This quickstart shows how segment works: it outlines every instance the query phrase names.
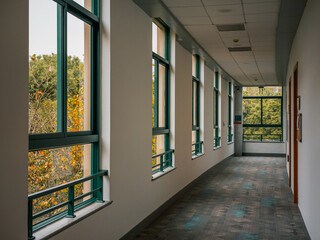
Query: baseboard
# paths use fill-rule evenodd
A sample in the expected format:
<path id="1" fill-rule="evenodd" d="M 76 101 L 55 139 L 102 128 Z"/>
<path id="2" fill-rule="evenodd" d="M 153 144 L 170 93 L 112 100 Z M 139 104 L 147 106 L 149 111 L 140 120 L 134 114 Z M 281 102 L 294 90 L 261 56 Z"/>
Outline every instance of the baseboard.
<path id="1" fill-rule="evenodd" d="M 213 169 L 218 168 L 222 165 L 223 165 L 223 162 L 233 156 L 235 154 L 233 154 L 228 157 L 224 159 L 209 169 L 194 180 L 168 200 L 157 209 L 148 216 L 138 224 L 121 238 L 120 240 L 130 240 L 136 237 L 142 230 L 148 226 L 153 222 L 167 209 L 179 199 L 191 188 L 199 181 L 206 177 Z"/>
<path id="2" fill-rule="evenodd" d="M 243 153 L 243 156 L 254 156 L 269 157 L 286 157 L 286 154 L 284 153 Z"/>

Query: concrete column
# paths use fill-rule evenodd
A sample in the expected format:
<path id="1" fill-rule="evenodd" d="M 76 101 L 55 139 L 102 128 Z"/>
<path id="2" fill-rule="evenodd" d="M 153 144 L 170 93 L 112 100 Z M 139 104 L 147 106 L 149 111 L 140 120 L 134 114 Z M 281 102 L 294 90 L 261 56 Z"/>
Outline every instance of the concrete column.
<path id="1" fill-rule="evenodd" d="M 234 117 L 235 115 L 234 122 L 234 137 L 235 151 L 235 155 L 238 156 L 242 156 L 243 152 L 243 116 L 242 97 L 242 87 L 236 86 L 235 85 L 234 98 Z"/>

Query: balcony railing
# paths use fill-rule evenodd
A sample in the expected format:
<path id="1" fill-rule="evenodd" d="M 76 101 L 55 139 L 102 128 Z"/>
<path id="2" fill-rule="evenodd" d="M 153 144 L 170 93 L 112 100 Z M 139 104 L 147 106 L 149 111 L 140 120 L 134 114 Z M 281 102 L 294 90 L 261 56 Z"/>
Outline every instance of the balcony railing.
<path id="1" fill-rule="evenodd" d="M 221 138 L 222 137 L 215 137 L 214 140 L 214 147 L 216 148 L 220 146 Z"/>
<path id="2" fill-rule="evenodd" d="M 165 152 L 152 156 L 152 159 L 155 159 L 160 158 L 160 159 L 159 163 L 152 166 L 152 173 L 161 172 L 167 167 L 172 167 L 172 155 L 174 151 L 175 150 L 170 150 Z"/>
<path id="3" fill-rule="evenodd" d="M 251 141 L 268 142 L 282 142 L 282 134 L 243 134 L 243 141 Z"/>
<path id="4" fill-rule="evenodd" d="M 200 153 L 202 153 L 203 145 L 203 141 L 198 141 L 200 142 L 196 142 L 192 144 L 192 155 L 194 156 Z"/>
<path id="5" fill-rule="evenodd" d="M 28 240 L 35 239 L 32 232 L 52 222 L 64 217 L 71 218 L 75 218 L 74 211 L 94 201 L 103 203 L 103 194 L 102 177 L 108 175 L 108 170 L 104 170 L 90 176 L 79 179 L 63 184 L 50 188 L 28 195 Z M 35 214 L 33 214 L 33 202 L 34 200 L 65 189 L 68 189 L 68 200 L 64 202 L 58 204 Z M 92 191 L 88 192 L 77 197 L 74 196 L 75 186 L 90 180 L 96 180 L 96 185 Z M 56 210 L 61 209 L 67 205 L 67 210 L 61 212 L 50 217 L 36 224 L 32 224 L 34 220 L 39 218 Z M 75 202 L 91 195 L 94 197 L 79 204 L 75 206 Z"/>

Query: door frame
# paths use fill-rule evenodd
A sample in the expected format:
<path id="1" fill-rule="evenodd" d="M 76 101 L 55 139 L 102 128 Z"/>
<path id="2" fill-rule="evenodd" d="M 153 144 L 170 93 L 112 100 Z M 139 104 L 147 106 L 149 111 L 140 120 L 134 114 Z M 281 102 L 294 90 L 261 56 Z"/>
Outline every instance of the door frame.
<path id="1" fill-rule="evenodd" d="M 292 152 L 292 108 L 292 91 L 292 83 L 291 76 L 289 80 L 288 93 L 289 98 L 288 101 L 288 111 L 289 117 L 288 126 L 288 130 L 289 140 L 288 138 L 289 144 L 289 152 L 288 156 L 289 164 L 289 187 L 291 187 L 292 183 L 292 156 L 291 158 Z"/>
<path id="2" fill-rule="evenodd" d="M 293 84 L 293 120 L 293 148 L 293 156 L 294 164 L 293 168 L 294 172 L 293 176 L 294 178 L 294 184 L 293 189 L 294 189 L 293 193 L 294 197 L 294 203 L 298 203 L 298 134 L 297 130 L 298 106 L 297 102 L 298 92 L 298 62 L 297 62 L 294 68 L 293 79 L 294 83 Z"/>

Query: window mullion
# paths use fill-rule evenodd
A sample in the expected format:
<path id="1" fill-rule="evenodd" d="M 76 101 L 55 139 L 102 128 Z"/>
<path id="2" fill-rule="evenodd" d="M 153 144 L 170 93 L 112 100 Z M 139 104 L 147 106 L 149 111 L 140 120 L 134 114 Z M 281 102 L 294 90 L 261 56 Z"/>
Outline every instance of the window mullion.
<path id="1" fill-rule="evenodd" d="M 154 107 L 155 105 L 154 116 L 154 127 L 156 128 L 160 127 L 158 126 L 159 122 L 159 116 L 158 112 L 159 108 L 159 62 L 155 60 L 155 67 L 154 82 L 154 86 L 155 100 Z"/>
<path id="2" fill-rule="evenodd" d="M 62 84 L 61 82 L 62 88 L 62 99 L 63 105 L 62 109 L 63 127 L 63 132 L 66 133 L 67 131 L 67 120 L 68 116 L 67 111 L 67 105 L 68 101 L 67 92 L 67 66 L 68 68 L 67 59 L 67 53 L 68 55 L 67 48 L 67 8 L 65 7 L 63 8 L 62 23 L 62 33 L 63 31 L 62 38 L 62 59 L 63 59 L 62 63 L 63 67 L 62 76 Z"/>
<path id="3" fill-rule="evenodd" d="M 63 15 L 64 17 L 63 11 L 64 13 L 63 7 L 58 4 L 57 5 L 57 132 L 64 132 L 64 109 L 63 82 L 63 78 L 64 72 L 63 74 L 64 58 L 64 41 L 63 43 L 64 35 L 64 26 Z"/>

